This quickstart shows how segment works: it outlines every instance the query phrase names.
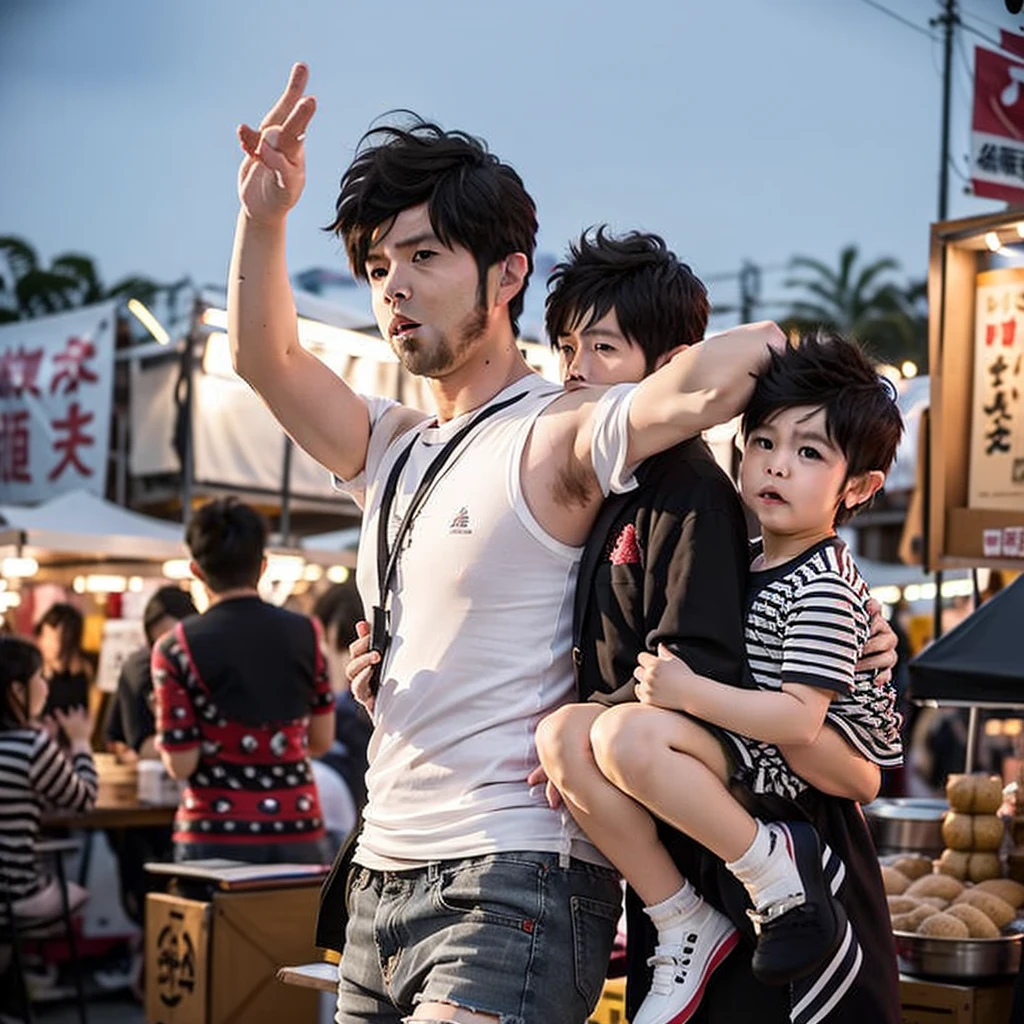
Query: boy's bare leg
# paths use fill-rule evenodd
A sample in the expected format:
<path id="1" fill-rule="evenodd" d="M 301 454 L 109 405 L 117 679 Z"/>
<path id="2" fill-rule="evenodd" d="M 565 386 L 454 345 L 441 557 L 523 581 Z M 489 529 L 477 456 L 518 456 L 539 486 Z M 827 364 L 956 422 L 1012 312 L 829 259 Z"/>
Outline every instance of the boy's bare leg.
<path id="1" fill-rule="evenodd" d="M 662 902 L 680 890 L 685 881 L 658 837 L 654 820 L 649 812 L 602 774 L 595 761 L 590 739 L 591 727 L 607 709 L 599 705 L 576 704 L 565 706 L 547 717 L 538 727 L 536 741 L 541 762 L 572 816 L 598 848 L 614 864 L 645 903 L 649 905 Z"/>
<path id="2" fill-rule="evenodd" d="M 612 860 L 646 904 L 645 911 L 659 932 L 652 960 L 654 970 L 650 990 L 632 1024 L 678 1024 L 688 1019 L 699 1005 L 707 979 L 738 943 L 738 931 L 727 917 L 705 901 L 683 877 L 659 839 L 653 815 L 605 778 L 596 764 L 591 746 L 590 732 L 608 710 L 594 705 L 568 705 L 548 717 L 537 730 L 537 744 L 543 766 L 571 814 L 602 852 Z"/>
<path id="3" fill-rule="evenodd" d="M 760 935 L 753 963 L 754 975 L 768 984 L 786 984 L 810 973 L 833 953 L 848 932 L 845 915 L 826 884 L 822 868 L 822 852 L 815 829 L 803 822 L 765 823 L 751 817 L 726 789 L 728 763 L 717 738 L 685 715 L 649 705 L 619 705 L 598 718 L 590 731 L 596 766 L 613 782 L 649 810 L 721 857 L 729 871 L 745 886 L 753 904 Z"/>
<path id="4" fill-rule="evenodd" d="M 738 860 L 752 843 L 757 832 L 757 823 L 730 795 L 727 788 L 728 764 L 719 740 L 693 720 L 675 711 L 640 704 L 617 706 L 596 721 L 591 733 L 596 766 L 614 785 L 726 861 Z"/>

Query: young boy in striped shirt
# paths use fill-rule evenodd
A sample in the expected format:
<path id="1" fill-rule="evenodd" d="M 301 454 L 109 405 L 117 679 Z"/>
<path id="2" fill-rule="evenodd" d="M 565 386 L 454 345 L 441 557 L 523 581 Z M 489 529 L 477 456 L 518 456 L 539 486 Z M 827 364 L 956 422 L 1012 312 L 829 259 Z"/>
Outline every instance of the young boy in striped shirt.
<path id="1" fill-rule="evenodd" d="M 609 781 L 635 801 L 633 812 L 601 815 L 601 807 L 573 808 L 590 836 L 635 887 L 673 894 L 645 909 L 660 932 L 655 963 L 672 961 L 672 984 L 654 986 L 634 1024 L 677 1024 L 693 1016 L 709 971 L 736 946 L 736 929 L 729 917 L 710 906 L 681 875 L 653 832 L 633 818 L 646 810 L 693 837 L 725 862 L 759 935 L 752 970 L 766 984 L 792 984 L 791 1020 L 804 1024 L 832 1013 L 861 971 L 863 953 L 837 897 L 849 869 L 821 841 L 807 818 L 820 824 L 854 869 L 858 901 L 866 891 L 873 913 L 867 918 L 850 908 L 873 945 L 885 905 L 879 877 L 852 848 L 860 843 L 832 800 L 826 812 L 799 772 L 824 756 L 814 743 L 824 726 L 836 730 L 861 756 L 879 766 L 899 764 L 901 753 L 893 691 L 854 671 L 868 633 L 867 588 L 835 530 L 879 491 L 894 457 L 903 426 L 892 392 L 857 346 L 835 336 L 812 336 L 772 356 L 770 367 L 762 373 L 744 419 L 745 450 L 740 493 L 761 522 L 762 540 L 752 566 L 744 639 L 755 688 L 744 691 L 697 675 L 666 649 L 640 654 L 635 674 L 638 703 L 613 706 L 598 717 L 589 734 L 596 764 Z"/>

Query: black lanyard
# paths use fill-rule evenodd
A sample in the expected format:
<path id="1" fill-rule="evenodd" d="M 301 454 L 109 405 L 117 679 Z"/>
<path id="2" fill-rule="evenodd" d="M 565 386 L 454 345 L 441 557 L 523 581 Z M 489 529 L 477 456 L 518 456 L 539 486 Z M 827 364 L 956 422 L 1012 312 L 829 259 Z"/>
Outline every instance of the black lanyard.
<path id="1" fill-rule="evenodd" d="M 381 654 L 369 687 L 375 695 L 379 685 L 379 671 L 390 642 L 388 600 L 403 541 L 414 519 L 429 495 L 442 469 L 468 434 L 489 417 L 519 401 L 526 395 L 525 391 L 510 398 L 487 407 L 455 433 L 429 465 L 403 517 L 389 552 L 387 538 L 388 525 L 400 475 L 408 460 L 418 435 L 414 437 L 397 458 L 386 482 L 379 510 L 377 545 L 378 602 L 373 608 L 372 615 L 371 649 Z"/>

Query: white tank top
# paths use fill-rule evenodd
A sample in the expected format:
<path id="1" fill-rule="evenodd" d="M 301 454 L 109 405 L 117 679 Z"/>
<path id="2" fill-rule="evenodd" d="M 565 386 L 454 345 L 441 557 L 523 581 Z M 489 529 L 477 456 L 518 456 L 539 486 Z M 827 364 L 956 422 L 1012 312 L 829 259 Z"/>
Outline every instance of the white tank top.
<path id="1" fill-rule="evenodd" d="M 525 442 L 536 417 L 563 390 L 531 374 L 494 397 L 496 403 L 523 391 L 525 397 L 480 425 L 447 464 L 405 538 L 390 597 L 392 643 L 381 672 L 367 778 L 369 800 L 355 860 L 368 868 L 392 869 L 511 850 L 551 851 L 603 862 L 566 812 L 548 808 L 542 787 L 528 788 L 525 777 L 538 765 L 533 734 L 541 717 L 574 698 L 570 655 L 573 600 L 581 549 L 566 545 L 549 536 L 529 511 L 521 490 L 520 469 Z M 357 570 L 359 587 L 366 609 L 377 603 L 377 527 L 381 494 L 394 462 L 410 441 L 408 433 L 393 441 L 386 412 L 372 428 L 365 476 L 342 486 L 359 497 L 362 480 L 369 480 Z M 599 404 L 594 454 L 603 491 L 628 489 L 635 484 L 624 471 L 629 389 L 612 389 Z M 431 421 L 413 429 L 417 437 L 398 485 L 389 523 L 389 544 L 421 478 L 440 448 L 475 412 L 438 426 Z"/>

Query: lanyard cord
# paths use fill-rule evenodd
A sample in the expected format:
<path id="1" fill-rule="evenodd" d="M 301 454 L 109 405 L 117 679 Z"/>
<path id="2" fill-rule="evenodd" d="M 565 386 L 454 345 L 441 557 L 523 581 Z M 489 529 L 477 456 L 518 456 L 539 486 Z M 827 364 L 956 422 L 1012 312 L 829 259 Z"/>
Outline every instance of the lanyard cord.
<path id="1" fill-rule="evenodd" d="M 399 455 L 387 479 L 379 510 L 377 547 L 378 603 L 373 609 L 371 648 L 384 655 L 389 641 L 388 618 L 388 606 L 391 587 L 403 541 L 415 518 L 431 492 L 442 470 L 470 432 L 491 416 L 524 398 L 527 392 L 521 392 L 515 396 L 487 407 L 455 433 L 429 465 L 406 510 L 389 552 L 387 537 L 388 523 L 400 476 L 409 458 L 417 437 L 413 439 Z"/>

